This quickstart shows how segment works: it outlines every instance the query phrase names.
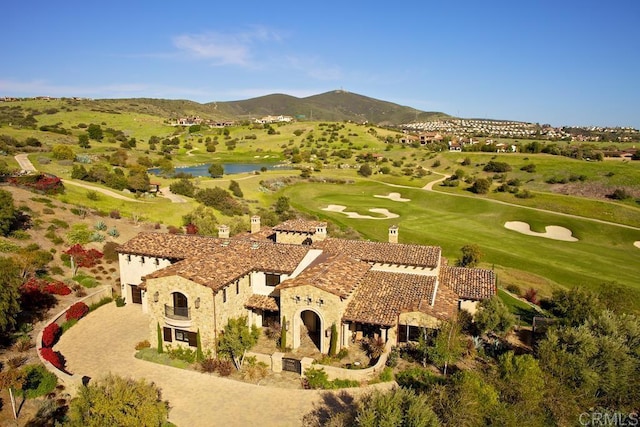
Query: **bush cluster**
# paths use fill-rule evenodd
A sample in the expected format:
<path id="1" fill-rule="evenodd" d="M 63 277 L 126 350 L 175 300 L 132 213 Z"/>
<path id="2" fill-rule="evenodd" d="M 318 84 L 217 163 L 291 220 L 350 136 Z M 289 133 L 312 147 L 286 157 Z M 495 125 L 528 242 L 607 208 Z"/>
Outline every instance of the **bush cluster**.
<path id="1" fill-rule="evenodd" d="M 312 368 L 308 368 L 304 373 L 309 387 L 315 389 L 335 389 L 353 387 L 359 387 L 360 385 L 359 381 L 344 379 L 340 379 L 328 380 L 328 376 L 323 368 L 318 369 Z"/>
<path id="2" fill-rule="evenodd" d="M 48 347 L 44 347 L 40 349 L 41 356 L 55 367 L 60 370 L 64 370 L 64 366 L 65 364 L 64 360 L 62 356 L 59 352 L 54 351 Z"/>
<path id="3" fill-rule="evenodd" d="M 61 330 L 58 324 L 52 323 L 44 328 L 42 338 L 42 346 L 48 348 L 52 347 L 57 341 L 61 333 Z"/>
<path id="4" fill-rule="evenodd" d="M 65 316 L 67 321 L 72 320 L 78 320 L 85 316 L 89 311 L 89 307 L 83 302 L 77 302 L 70 307 L 67 311 Z"/>

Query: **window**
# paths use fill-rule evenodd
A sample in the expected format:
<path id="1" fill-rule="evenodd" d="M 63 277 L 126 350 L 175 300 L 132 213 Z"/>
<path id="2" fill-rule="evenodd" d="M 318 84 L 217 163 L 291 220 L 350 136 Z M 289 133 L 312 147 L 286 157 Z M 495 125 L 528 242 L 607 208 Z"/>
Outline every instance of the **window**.
<path id="1" fill-rule="evenodd" d="M 132 262 L 131 261 L 131 255 L 127 255 L 126 258 L 128 263 Z"/>
<path id="2" fill-rule="evenodd" d="M 269 286 L 275 287 L 276 286 L 280 283 L 280 274 L 267 273 L 265 274 L 266 278 L 266 285 Z"/>
<path id="3" fill-rule="evenodd" d="M 164 327 L 163 330 L 163 335 L 164 341 L 168 342 L 172 342 L 172 329 L 170 328 Z"/>
<path id="4" fill-rule="evenodd" d="M 187 342 L 189 341 L 188 336 L 188 331 L 181 330 L 179 329 L 175 329 L 175 340 L 178 341 Z"/>
<path id="5" fill-rule="evenodd" d="M 223 289 L 223 303 L 226 303 L 227 299 L 227 294 L 226 289 L 227 288 Z"/>
<path id="6" fill-rule="evenodd" d="M 235 286 L 236 284 L 236 294 L 238 295 L 240 291 L 240 288 L 239 281 L 236 281 Z"/>

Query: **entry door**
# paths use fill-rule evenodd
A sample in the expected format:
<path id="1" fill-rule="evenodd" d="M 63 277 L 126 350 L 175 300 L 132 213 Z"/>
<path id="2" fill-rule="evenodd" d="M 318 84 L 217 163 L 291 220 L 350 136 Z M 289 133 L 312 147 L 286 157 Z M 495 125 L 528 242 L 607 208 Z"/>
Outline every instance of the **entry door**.
<path id="1" fill-rule="evenodd" d="M 136 285 L 130 285 L 131 286 L 132 302 L 135 304 L 142 304 L 142 289 L 141 289 Z"/>

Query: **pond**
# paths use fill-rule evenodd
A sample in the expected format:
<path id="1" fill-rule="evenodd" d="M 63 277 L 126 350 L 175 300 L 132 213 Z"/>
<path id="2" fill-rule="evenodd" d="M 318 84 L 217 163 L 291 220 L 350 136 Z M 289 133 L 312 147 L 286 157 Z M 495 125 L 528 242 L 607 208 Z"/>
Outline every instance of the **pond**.
<path id="1" fill-rule="evenodd" d="M 260 171 L 263 167 L 269 170 L 276 169 L 289 169 L 291 168 L 287 165 L 276 163 L 223 163 L 224 173 L 226 175 L 243 173 L 256 171 Z M 189 174 L 195 177 L 202 176 L 210 176 L 208 170 L 211 164 L 211 163 L 174 168 L 173 174 Z M 160 175 L 160 168 L 152 168 L 148 170 L 148 172 L 155 175 Z"/>

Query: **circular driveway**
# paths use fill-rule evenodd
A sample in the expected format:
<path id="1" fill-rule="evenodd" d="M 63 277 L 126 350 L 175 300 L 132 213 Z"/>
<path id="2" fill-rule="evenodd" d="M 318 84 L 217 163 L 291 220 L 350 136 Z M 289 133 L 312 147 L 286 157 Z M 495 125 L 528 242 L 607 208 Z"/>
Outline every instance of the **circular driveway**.
<path id="1" fill-rule="evenodd" d="M 155 383 L 162 390 L 162 398 L 168 401 L 170 406 L 169 420 L 179 427 L 222 426 L 300 426 L 304 415 L 312 410 L 315 402 L 320 402 L 322 392 L 311 390 L 293 390 L 254 385 L 188 370 L 179 369 L 140 360 L 134 357 L 136 343 L 149 338 L 149 320 L 139 306 L 130 304 L 124 307 L 117 307 L 113 304 L 108 304 L 91 313 L 62 335 L 54 349 L 61 352 L 67 362 L 67 369 L 77 375 L 98 379 L 110 372 L 121 376 L 146 379 Z"/>

